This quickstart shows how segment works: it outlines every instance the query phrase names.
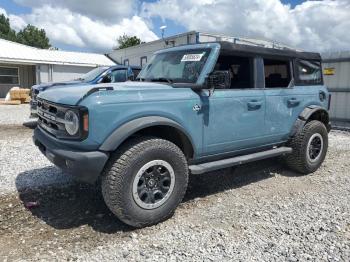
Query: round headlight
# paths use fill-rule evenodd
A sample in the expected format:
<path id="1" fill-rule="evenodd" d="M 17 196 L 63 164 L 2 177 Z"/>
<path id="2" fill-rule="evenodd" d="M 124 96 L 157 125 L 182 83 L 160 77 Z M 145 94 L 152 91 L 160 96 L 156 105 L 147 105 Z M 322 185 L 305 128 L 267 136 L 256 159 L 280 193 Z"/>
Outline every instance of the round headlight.
<path id="1" fill-rule="evenodd" d="M 77 115 L 77 114 L 72 111 L 68 110 L 65 114 L 65 118 L 64 116 L 66 122 L 65 124 L 65 128 L 69 135 L 74 135 L 78 132 L 79 128 L 79 119 Z"/>

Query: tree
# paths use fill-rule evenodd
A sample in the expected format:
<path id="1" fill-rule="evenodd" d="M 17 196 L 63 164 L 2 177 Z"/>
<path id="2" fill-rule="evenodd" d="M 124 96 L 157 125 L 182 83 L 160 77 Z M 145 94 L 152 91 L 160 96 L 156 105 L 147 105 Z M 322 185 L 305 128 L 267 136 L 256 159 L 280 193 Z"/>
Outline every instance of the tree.
<path id="1" fill-rule="evenodd" d="M 11 27 L 9 19 L 4 14 L 0 14 L 0 38 L 19 43 L 43 49 L 47 49 L 51 47 L 49 40 L 44 29 L 39 29 L 32 25 L 28 24 L 25 28 L 21 30 L 17 33 Z"/>
<path id="2" fill-rule="evenodd" d="M 3 14 L 1 14 L 0 17 L 0 38 L 5 39 L 11 41 L 15 41 L 17 40 L 16 33 L 12 28 L 11 30 L 9 19 Z"/>
<path id="3" fill-rule="evenodd" d="M 24 29 L 20 30 L 17 34 L 17 42 L 27 45 L 43 49 L 47 49 L 51 47 L 49 40 L 44 29 L 39 29 L 36 27 L 32 25 L 28 24 Z"/>
<path id="4" fill-rule="evenodd" d="M 122 49 L 133 46 L 138 45 L 142 43 L 144 43 L 136 36 L 129 36 L 125 34 L 122 35 L 124 36 L 121 36 L 117 39 L 118 45 L 119 46 L 115 49 Z"/>

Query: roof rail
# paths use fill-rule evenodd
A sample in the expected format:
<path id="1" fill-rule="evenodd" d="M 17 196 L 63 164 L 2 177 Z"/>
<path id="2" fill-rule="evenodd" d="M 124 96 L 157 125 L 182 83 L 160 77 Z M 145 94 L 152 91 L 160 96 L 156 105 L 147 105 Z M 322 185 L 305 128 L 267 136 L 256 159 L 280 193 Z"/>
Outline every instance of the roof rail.
<path id="1" fill-rule="evenodd" d="M 230 42 L 235 44 L 248 45 L 261 47 L 268 48 L 283 50 L 291 50 L 301 52 L 305 50 L 303 50 L 292 47 L 289 46 L 279 42 L 275 41 L 260 39 L 249 38 L 241 37 L 237 37 L 221 35 L 206 33 L 201 33 L 202 35 L 216 38 L 216 41 L 225 41 Z"/>
<path id="2" fill-rule="evenodd" d="M 288 46 L 282 43 L 276 41 L 272 41 L 259 39 L 246 38 L 236 37 L 224 37 L 224 41 L 232 42 L 232 43 L 236 44 L 249 45 L 275 49 L 284 50 L 302 51 L 304 51 L 299 49 Z"/>

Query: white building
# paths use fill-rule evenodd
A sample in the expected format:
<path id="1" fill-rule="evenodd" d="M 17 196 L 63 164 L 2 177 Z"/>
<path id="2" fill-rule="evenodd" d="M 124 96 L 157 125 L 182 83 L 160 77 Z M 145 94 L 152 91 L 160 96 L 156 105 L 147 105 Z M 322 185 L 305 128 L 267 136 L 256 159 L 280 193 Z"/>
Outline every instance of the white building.
<path id="1" fill-rule="evenodd" d="M 74 52 L 40 49 L 1 39 L 0 40 L 0 98 L 4 98 L 11 87 L 17 86 L 24 88 L 29 88 L 33 85 L 45 82 L 72 80 L 78 78 L 89 71 L 98 66 L 110 66 L 116 64 L 106 56 L 101 54 Z"/>
<path id="2" fill-rule="evenodd" d="M 334 126 L 343 127 L 349 129 L 350 127 L 350 51 L 341 51 L 337 52 L 330 52 L 322 54 L 323 61 L 324 75 L 324 79 L 325 83 L 332 95 L 331 110 L 330 109 L 332 123 Z"/>
<path id="3" fill-rule="evenodd" d="M 200 32 L 195 31 L 191 31 L 181 34 L 180 34 L 150 42 L 149 42 L 123 49 L 115 50 L 111 53 L 108 56 L 118 63 L 125 65 L 144 66 L 151 57 L 154 52 L 162 49 L 180 45 L 201 43 L 210 42 L 223 41 L 227 41 L 236 43 L 247 44 L 276 47 L 287 47 L 279 43 L 270 41 L 244 38 L 228 36 L 224 35 Z"/>

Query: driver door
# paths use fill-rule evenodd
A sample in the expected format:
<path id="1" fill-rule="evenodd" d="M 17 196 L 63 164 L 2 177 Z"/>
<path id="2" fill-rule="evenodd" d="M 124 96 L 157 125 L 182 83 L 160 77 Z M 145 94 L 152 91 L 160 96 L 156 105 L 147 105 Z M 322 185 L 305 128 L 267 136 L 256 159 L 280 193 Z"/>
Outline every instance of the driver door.
<path id="1" fill-rule="evenodd" d="M 265 97 L 263 89 L 254 88 L 253 69 L 253 58 L 230 56 L 225 57 L 219 57 L 216 68 L 222 70 L 229 70 L 231 77 L 231 86 L 225 89 L 216 89 L 213 94 L 209 97 L 207 91 L 203 91 L 201 97 L 203 104 L 204 152 L 205 156 L 238 152 L 243 149 L 254 148 L 264 144 L 265 128 Z"/>
<path id="2" fill-rule="evenodd" d="M 216 90 L 212 96 L 201 100 L 206 100 L 203 119 L 204 125 L 204 136 L 205 154 L 209 155 L 238 151 L 242 149 L 252 148 L 263 144 L 265 117 L 265 99 L 263 90 L 254 90 L 250 89 L 242 90 L 229 90 Z"/>

